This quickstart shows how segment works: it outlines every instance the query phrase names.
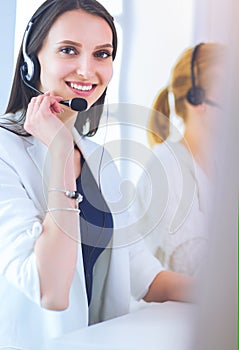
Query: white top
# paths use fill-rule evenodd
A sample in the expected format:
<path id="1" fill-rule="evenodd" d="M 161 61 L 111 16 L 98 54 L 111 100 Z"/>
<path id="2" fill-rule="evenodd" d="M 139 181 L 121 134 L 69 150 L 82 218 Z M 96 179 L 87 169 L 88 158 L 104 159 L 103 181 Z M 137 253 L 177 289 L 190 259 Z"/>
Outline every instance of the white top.
<path id="1" fill-rule="evenodd" d="M 43 344 L 51 338 L 85 327 L 89 324 L 116 317 L 128 313 L 131 294 L 137 300 L 143 297 L 156 274 L 162 270 L 162 266 L 141 241 L 135 238 L 128 228 L 127 210 L 117 210 L 117 202 L 121 199 L 120 186 L 121 180 L 114 164 L 105 151 L 101 167 L 104 171 L 101 177 L 101 190 L 112 213 L 114 222 L 113 249 L 104 251 L 95 264 L 94 275 L 95 274 L 92 304 L 89 318 L 81 250 L 79 248 L 77 266 L 70 293 L 70 301 L 68 309 L 64 311 L 50 311 L 42 308 L 40 304 L 40 287 L 38 271 L 34 251 L 34 243 L 41 233 L 47 204 L 46 198 L 49 169 L 50 165 L 47 156 L 47 149 L 43 144 L 33 137 L 21 137 L 0 127 L 0 281 L 0 345 L 23 348 L 25 350 L 43 350 Z M 75 130 L 75 140 L 78 144 L 97 182 L 100 161 L 103 148 L 85 138 L 81 138 Z M 99 275 L 102 271 L 104 276 L 103 283 Z"/>
<path id="2" fill-rule="evenodd" d="M 152 157 L 145 168 L 137 186 L 137 199 L 133 210 L 144 238 L 154 255 L 158 257 L 167 269 L 195 276 L 200 270 L 203 262 L 203 258 L 208 246 L 208 219 L 210 212 L 211 187 L 208 179 L 206 175 L 194 160 L 192 156 L 183 144 L 166 141 L 162 144 L 159 144 L 154 147 Z"/>

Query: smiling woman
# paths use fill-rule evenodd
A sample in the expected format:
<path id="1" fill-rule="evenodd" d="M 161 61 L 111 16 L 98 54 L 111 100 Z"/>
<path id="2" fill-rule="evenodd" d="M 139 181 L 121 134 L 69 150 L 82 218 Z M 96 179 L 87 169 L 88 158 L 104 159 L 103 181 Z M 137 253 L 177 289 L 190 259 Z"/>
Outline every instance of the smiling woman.
<path id="1" fill-rule="evenodd" d="M 61 89 L 68 87 L 68 91 L 62 91 L 62 95 L 70 93 L 74 91 L 74 98 L 80 95 L 85 98 L 89 107 L 92 105 L 90 97 L 98 94 L 98 99 L 94 100 L 94 105 L 99 107 L 92 118 L 87 111 L 79 120 L 78 125 L 78 130 L 81 134 L 87 120 L 90 124 L 88 134 L 93 136 L 98 128 L 100 115 L 102 114 L 102 110 L 108 84 L 112 75 L 112 67 L 108 74 L 108 82 L 101 81 L 103 75 L 106 76 L 106 62 L 115 58 L 117 43 L 117 38 L 115 26 L 112 26 L 107 17 L 102 16 L 103 23 L 97 20 L 94 11 L 92 13 L 97 23 L 93 28 L 102 35 L 102 27 L 104 23 L 109 24 L 109 30 L 93 48 L 94 42 L 90 41 L 88 46 L 77 41 L 83 37 L 78 34 L 72 34 L 71 26 L 72 20 L 69 15 L 66 19 L 63 32 L 59 24 L 59 18 L 57 18 L 52 33 L 47 34 L 52 19 L 46 14 L 44 19 L 40 14 L 46 10 L 43 5 L 33 16 L 29 22 L 25 33 L 21 50 L 23 51 L 23 60 L 19 54 L 20 70 L 21 76 L 19 88 L 25 90 L 27 85 L 29 96 L 23 99 L 23 112 L 22 116 L 24 121 L 25 110 L 29 101 L 29 97 L 35 96 L 41 92 L 41 87 L 39 83 L 39 78 L 44 83 L 48 76 L 53 77 L 60 73 L 58 80 L 62 76 L 62 72 L 55 70 L 55 75 L 53 74 L 54 70 L 53 66 L 49 64 L 49 59 L 55 63 L 54 66 L 59 67 L 60 61 L 69 75 L 74 73 L 69 71 L 74 69 L 75 75 L 79 76 L 81 84 L 84 90 L 80 91 L 74 88 L 74 84 L 79 86 L 79 77 L 75 80 L 64 80 L 61 78 Z M 95 70 L 93 79 L 100 81 L 87 81 L 88 77 L 81 74 L 78 70 L 80 65 L 81 69 L 91 69 L 90 64 L 93 62 L 92 57 L 99 68 Z M 19 108 L 19 95 L 11 94 L 8 106 L 6 112 L 10 111 L 15 113 Z M 87 25 L 84 21 L 85 13 L 81 13 L 82 21 L 74 20 L 77 29 L 79 26 L 79 22 L 86 25 L 81 25 L 82 33 Z M 41 55 L 36 56 L 35 52 L 41 53 L 43 50 L 43 57 L 45 52 L 49 55 L 48 59 L 43 60 L 42 64 L 44 69 L 40 69 L 40 63 Z M 19 71 L 16 70 L 14 81 L 14 86 L 19 84 Z M 52 93 L 57 93 L 51 83 L 49 78 L 48 84 Z M 67 35 L 64 36 L 64 40 L 60 40 L 62 33 L 66 30 Z M 47 8 L 56 1 L 49 1 Z M 100 86 L 103 86 L 103 93 L 99 93 Z M 84 35 L 86 43 L 90 35 Z M 38 23 L 45 29 L 39 30 Z M 85 89 L 91 87 L 91 91 L 86 92 Z M 46 41 L 46 45 L 42 45 L 42 40 Z M 70 12 L 71 8 L 70 5 L 66 10 Z M 95 35 L 99 41 L 100 36 Z M 66 118 L 66 110 L 63 118 Z M 34 27 L 34 32 L 31 28 Z"/>
<path id="2" fill-rule="evenodd" d="M 42 0 L 34 0 L 30 2 L 30 4 L 28 0 L 14 0 L 16 3 L 16 14 L 15 33 L 15 37 L 14 41 L 15 43 L 14 48 L 15 46 L 14 55 L 14 61 L 16 62 L 19 49 L 21 44 L 21 40 L 25 30 L 27 24 L 31 15 L 43 2 Z M 120 57 L 120 52 L 118 55 L 118 64 L 114 68 L 114 78 L 109 89 L 107 94 L 109 101 L 114 102 L 118 100 L 119 79 L 119 75 Z M 116 0 L 113 2 L 109 0 L 103 0 L 99 2 L 104 6 L 109 9 L 112 14 L 119 16 L 122 12 L 122 0 Z M 116 17 L 116 25 L 118 33 L 119 40 L 121 41 L 121 31 Z M 119 49 L 121 52 L 121 47 Z"/>
<path id="3" fill-rule="evenodd" d="M 58 18 L 55 23 L 51 31 L 44 40 L 44 44 L 39 52 L 38 57 L 41 68 L 41 81 L 40 90 L 45 91 L 50 91 L 55 95 L 63 96 L 68 99 L 78 96 L 86 98 L 90 107 L 103 93 L 111 80 L 112 74 L 112 56 L 114 48 L 112 42 L 113 38 L 111 29 L 103 18 L 93 16 L 81 10 L 76 11 L 70 11 Z M 92 37 L 89 33 L 85 34 L 85 30 L 88 26 L 96 34 Z M 67 114 L 73 114 L 69 110 L 63 114 L 64 118 L 68 118 Z M 72 27 L 78 28 L 77 32 L 72 31 Z M 49 61 L 55 64 L 49 65 Z"/>
<path id="4" fill-rule="evenodd" d="M 21 42 L 22 36 L 31 15 L 43 2 L 42 0 L 34 0 L 30 2 L 26 0 L 16 0 L 16 14 L 15 37 L 15 44 L 14 61 L 18 60 L 17 59 L 18 52 Z M 111 116 L 107 118 L 107 132 L 106 132 L 104 115 L 103 114 L 101 124 L 102 126 L 94 136 L 95 142 L 102 144 L 107 142 L 111 140 L 115 140 L 120 138 L 120 127 L 118 122 Z M 121 58 L 121 54 L 122 46 L 120 43 L 118 50 L 117 61 L 114 65 L 114 76 L 107 90 L 107 101 L 108 105 L 119 101 L 120 68 Z M 122 0 L 116 0 L 113 2 L 109 0 L 103 0 L 99 2 L 108 8 L 113 15 L 120 16 L 123 9 Z M 121 28 L 116 17 L 115 19 L 115 23 L 117 30 L 117 34 L 119 38 L 119 42 L 122 43 L 122 35 Z M 84 86 L 83 89 L 87 89 L 89 88 Z M 5 88 L 4 95 L 6 94 Z"/>

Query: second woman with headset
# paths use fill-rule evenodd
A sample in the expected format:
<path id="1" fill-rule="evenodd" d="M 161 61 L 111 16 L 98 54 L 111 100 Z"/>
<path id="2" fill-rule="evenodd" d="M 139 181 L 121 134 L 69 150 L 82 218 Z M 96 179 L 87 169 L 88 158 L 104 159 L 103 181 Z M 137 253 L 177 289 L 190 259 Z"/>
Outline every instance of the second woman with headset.
<path id="1" fill-rule="evenodd" d="M 145 213 L 144 222 L 145 226 L 149 226 L 152 219 L 159 211 L 161 198 L 166 198 L 163 214 L 156 228 L 146 236 L 146 241 L 153 253 L 167 269 L 192 276 L 198 276 L 206 262 L 209 235 L 210 214 L 213 204 L 213 180 L 216 175 L 215 152 L 214 146 L 217 139 L 217 127 L 222 117 L 222 91 L 226 60 L 226 49 L 222 44 L 209 42 L 196 45 L 185 50 L 180 56 L 172 69 L 169 86 L 161 89 L 154 100 L 148 124 L 148 139 L 153 151 L 152 161 L 148 163 L 148 168 L 157 173 L 157 184 L 153 191 L 159 193 L 154 205 L 155 213 L 149 212 L 145 208 L 145 203 L 150 189 L 143 175 L 138 184 L 138 198 L 137 209 L 138 215 Z M 183 128 L 178 130 L 171 118 L 174 112 L 183 122 Z"/>

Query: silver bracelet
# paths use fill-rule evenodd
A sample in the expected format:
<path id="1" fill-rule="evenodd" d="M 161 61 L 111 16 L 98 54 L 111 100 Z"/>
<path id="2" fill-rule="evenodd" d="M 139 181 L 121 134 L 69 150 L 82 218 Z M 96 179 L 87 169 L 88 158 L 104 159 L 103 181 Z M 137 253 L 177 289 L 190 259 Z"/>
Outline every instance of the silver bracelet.
<path id="1" fill-rule="evenodd" d="M 67 197 L 71 199 L 75 199 L 76 203 L 76 207 L 78 207 L 78 204 L 83 200 L 83 196 L 78 192 L 77 191 L 65 190 L 60 189 L 56 188 L 51 188 L 47 190 L 49 191 L 47 192 L 60 192 L 64 193 Z"/>
<path id="2" fill-rule="evenodd" d="M 79 209 L 75 208 L 50 208 L 46 210 L 46 212 L 61 211 L 70 211 L 79 213 L 80 211 Z"/>

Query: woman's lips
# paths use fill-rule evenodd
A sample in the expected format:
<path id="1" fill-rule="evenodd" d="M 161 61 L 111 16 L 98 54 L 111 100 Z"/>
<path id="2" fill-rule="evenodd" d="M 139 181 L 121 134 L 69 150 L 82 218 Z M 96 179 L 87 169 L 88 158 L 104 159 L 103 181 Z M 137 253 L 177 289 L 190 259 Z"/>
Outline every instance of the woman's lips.
<path id="1" fill-rule="evenodd" d="M 87 97 L 91 95 L 95 89 L 97 85 L 95 84 L 74 82 L 66 82 L 67 86 L 70 88 L 73 93 L 78 95 L 81 96 Z"/>

